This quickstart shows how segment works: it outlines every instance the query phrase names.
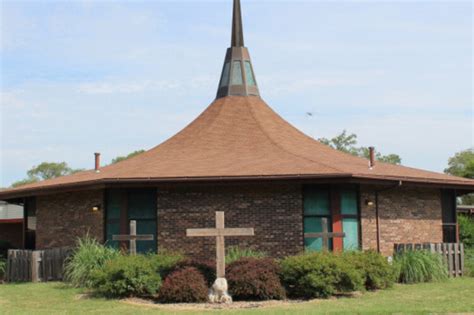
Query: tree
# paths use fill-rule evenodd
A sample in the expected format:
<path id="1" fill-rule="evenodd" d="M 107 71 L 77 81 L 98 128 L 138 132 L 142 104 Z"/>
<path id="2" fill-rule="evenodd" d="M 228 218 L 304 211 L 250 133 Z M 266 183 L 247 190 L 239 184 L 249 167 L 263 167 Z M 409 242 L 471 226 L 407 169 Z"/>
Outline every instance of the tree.
<path id="1" fill-rule="evenodd" d="M 133 157 L 137 155 L 145 152 L 145 150 L 137 150 L 131 153 L 126 156 L 119 156 L 113 159 L 112 158 L 111 164 L 114 164 L 125 160 Z"/>
<path id="2" fill-rule="evenodd" d="M 454 156 L 449 158 L 448 163 L 448 168 L 445 169 L 444 172 L 451 175 L 474 179 L 474 148 L 472 148 L 456 153 Z"/>
<path id="3" fill-rule="evenodd" d="M 470 148 L 465 150 L 458 152 L 452 157 L 449 158 L 448 163 L 448 167 L 443 171 L 446 173 L 451 175 L 458 176 L 466 178 L 474 179 L 474 148 Z M 460 197 L 461 204 L 470 205 L 474 205 L 474 194 L 468 194 Z"/>
<path id="4" fill-rule="evenodd" d="M 13 183 L 11 186 L 16 187 L 36 182 L 42 180 L 50 179 L 58 177 L 72 174 L 83 170 L 81 169 L 73 169 L 68 166 L 66 162 L 54 163 L 56 162 L 43 162 L 27 171 L 27 178 Z"/>
<path id="5" fill-rule="evenodd" d="M 28 178 L 14 182 L 11 186 L 12 188 L 17 187 L 33 183 L 38 181 L 38 179 L 36 178 Z"/>
<path id="6" fill-rule="evenodd" d="M 353 155 L 369 159 L 369 147 L 357 147 L 357 135 L 353 133 L 347 134 L 347 130 L 343 130 L 342 133 L 331 139 L 323 138 L 317 139 L 322 143 L 328 145 L 333 148 Z M 375 158 L 379 161 L 387 163 L 396 164 L 401 164 L 401 158 L 399 155 L 395 154 L 382 155 L 380 152 L 376 152 Z"/>

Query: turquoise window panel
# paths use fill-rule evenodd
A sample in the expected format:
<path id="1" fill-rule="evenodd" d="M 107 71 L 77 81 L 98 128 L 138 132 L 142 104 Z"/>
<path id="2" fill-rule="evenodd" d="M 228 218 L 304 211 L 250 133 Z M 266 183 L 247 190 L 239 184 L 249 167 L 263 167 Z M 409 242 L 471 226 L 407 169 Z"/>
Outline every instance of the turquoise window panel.
<path id="1" fill-rule="evenodd" d="M 359 239 L 359 228 L 358 219 L 354 218 L 343 218 L 342 223 L 343 227 L 343 231 L 345 234 L 345 236 L 343 240 L 343 246 L 344 250 L 357 250 L 360 248 Z"/>
<path id="2" fill-rule="evenodd" d="M 341 192 L 341 214 L 346 215 L 358 215 L 357 192 L 356 190 L 344 190 L 342 191 Z"/>
<path id="3" fill-rule="evenodd" d="M 241 65 L 240 61 L 234 61 L 233 63 L 231 79 L 231 85 L 242 85 L 243 83 L 242 72 Z"/>
<path id="4" fill-rule="evenodd" d="M 221 80 L 220 87 L 225 87 L 229 85 L 229 78 L 230 66 L 230 62 L 226 62 L 224 66 L 224 68 L 222 74 Z"/>
<path id="5" fill-rule="evenodd" d="M 325 190 L 307 189 L 304 196 L 304 215 L 330 215 L 329 191 Z"/>
<path id="6" fill-rule="evenodd" d="M 129 219 L 135 220 L 140 219 L 152 219 L 156 218 L 157 214 L 156 201 L 156 195 L 154 191 L 147 190 L 141 191 L 133 191 L 129 192 L 128 197 L 128 215 Z"/>
<path id="7" fill-rule="evenodd" d="M 315 233 L 322 232 L 322 217 L 305 217 L 304 220 L 304 233 Z M 304 238 L 305 250 L 316 251 L 321 251 L 323 248 L 322 238 Z M 331 226 L 332 224 L 330 219 L 328 217 L 328 231 L 332 231 Z M 332 241 L 330 238 L 329 243 L 329 248 L 332 248 Z"/>
<path id="8" fill-rule="evenodd" d="M 249 86 L 255 86 L 256 84 L 252 69 L 250 61 L 245 61 L 245 72 L 247 84 Z"/>
<path id="9" fill-rule="evenodd" d="M 107 219 L 120 219 L 121 207 L 122 199 L 122 195 L 121 191 L 117 190 L 111 190 L 107 192 L 107 200 L 106 207 L 107 215 Z"/>
<path id="10" fill-rule="evenodd" d="M 106 240 L 107 238 L 106 244 L 107 246 L 118 249 L 119 247 L 119 242 L 117 241 L 113 241 L 113 235 L 119 235 L 120 233 L 120 227 L 119 223 L 107 223 L 106 228 Z"/>
<path id="11" fill-rule="evenodd" d="M 137 247 L 137 252 L 140 253 L 157 252 L 157 242 L 156 238 L 157 232 L 157 222 L 154 220 L 137 220 L 137 235 L 151 234 L 155 237 L 150 241 L 136 241 Z"/>

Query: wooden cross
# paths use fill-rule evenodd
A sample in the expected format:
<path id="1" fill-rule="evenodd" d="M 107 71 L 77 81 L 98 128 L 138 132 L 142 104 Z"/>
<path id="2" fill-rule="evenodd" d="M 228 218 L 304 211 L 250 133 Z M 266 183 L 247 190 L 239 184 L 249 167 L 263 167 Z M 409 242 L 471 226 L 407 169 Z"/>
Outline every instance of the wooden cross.
<path id="1" fill-rule="evenodd" d="M 332 238 L 340 237 L 341 238 L 345 237 L 345 233 L 343 232 L 328 232 L 328 222 L 327 218 L 321 218 L 322 232 L 316 233 L 304 233 L 304 238 L 322 238 L 322 243 L 323 249 L 328 250 L 329 246 L 329 239 Z"/>
<path id="2" fill-rule="evenodd" d="M 129 241 L 129 251 L 131 255 L 136 255 L 136 241 L 149 241 L 154 239 L 154 235 L 152 234 L 137 235 L 136 226 L 136 221 L 131 219 L 130 224 L 130 234 L 128 235 L 113 235 L 112 238 L 115 241 Z"/>
<path id="3" fill-rule="evenodd" d="M 225 278 L 225 241 L 224 237 L 229 236 L 254 236 L 254 228 L 225 228 L 224 219 L 224 212 L 220 211 L 216 211 L 216 228 L 190 229 L 185 230 L 188 237 L 216 237 L 216 272 L 217 278 Z"/>

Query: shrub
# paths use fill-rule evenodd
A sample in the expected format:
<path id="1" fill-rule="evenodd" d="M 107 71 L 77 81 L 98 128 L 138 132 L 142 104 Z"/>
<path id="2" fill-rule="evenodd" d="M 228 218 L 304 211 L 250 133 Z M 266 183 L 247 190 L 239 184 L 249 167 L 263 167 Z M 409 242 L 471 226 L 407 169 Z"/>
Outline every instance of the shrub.
<path id="1" fill-rule="evenodd" d="M 150 296 L 155 294 L 161 285 L 161 276 L 156 272 L 155 267 L 152 261 L 149 257 L 143 255 L 129 256 L 121 255 L 105 263 L 103 268 L 96 270 L 93 274 L 93 286 L 96 292 L 107 297 Z"/>
<path id="2" fill-rule="evenodd" d="M 176 268 L 177 264 L 184 260 L 186 258 L 182 254 L 165 251 L 162 251 L 157 254 L 149 254 L 148 256 L 151 261 L 152 262 L 157 273 L 159 273 L 162 278 L 166 278 L 164 277 L 171 272 Z"/>
<path id="3" fill-rule="evenodd" d="M 244 257 L 228 265 L 226 269 L 226 277 L 228 281 L 230 293 L 235 300 L 259 300 L 282 299 L 285 297 L 285 291 L 279 279 L 279 266 L 274 259 L 268 258 L 264 258 Z"/>
<path id="4" fill-rule="evenodd" d="M 394 267 L 388 263 L 387 258 L 374 251 L 371 250 L 363 252 L 356 252 L 358 251 L 343 253 L 346 260 L 361 272 L 364 278 L 364 285 L 367 290 L 371 290 L 384 289 L 392 286 L 395 281 L 395 277 L 396 275 Z"/>
<path id="5" fill-rule="evenodd" d="M 266 253 L 248 248 L 243 248 L 236 246 L 232 246 L 227 249 L 227 254 L 226 252 L 225 260 L 226 264 L 230 264 L 242 258 L 247 257 L 262 258 L 266 257 Z"/>
<path id="6" fill-rule="evenodd" d="M 91 287 L 92 283 L 91 277 L 92 273 L 106 265 L 104 264 L 111 259 L 118 257 L 120 254 L 117 250 L 107 247 L 99 243 L 94 239 L 87 235 L 83 238 L 77 240 L 77 246 L 71 256 L 66 260 L 65 271 L 65 279 L 76 287 Z"/>
<path id="7" fill-rule="evenodd" d="M 159 291 L 158 298 L 160 302 L 167 303 L 192 303 L 205 302 L 207 299 L 208 288 L 204 277 L 198 269 L 194 267 L 184 267 L 186 268 L 179 269 L 173 272 L 166 277 Z"/>
<path id="8" fill-rule="evenodd" d="M 216 278 L 216 265 L 214 261 L 210 261 L 194 259 L 185 258 L 177 263 L 175 267 L 172 272 L 189 267 L 194 267 L 203 275 L 205 280 L 208 287 L 212 286 Z"/>
<path id="9" fill-rule="evenodd" d="M 405 251 L 396 255 L 395 254 L 394 264 L 397 270 L 397 278 L 400 283 L 414 283 L 438 281 L 444 280 L 448 278 L 448 272 L 441 255 L 426 251 L 418 250 L 416 251 Z"/>
<path id="10" fill-rule="evenodd" d="M 474 277 L 474 248 L 469 248 L 471 249 L 465 249 L 465 270 L 464 274 L 467 276 Z"/>
<path id="11" fill-rule="evenodd" d="M 337 293 L 356 291 L 363 289 L 364 278 L 361 272 L 352 266 L 344 259 L 342 255 L 333 254 L 328 252 L 310 252 L 299 255 L 285 258 L 281 263 L 281 275 L 282 281 L 291 297 L 304 298 L 328 297 Z"/>
<path id="12" fill-rule="evenodd" d="M 459 230 L 459 234 L 460 242 L 464 243 L 465 247 L 468 248 L 474 248 L 474 218 L 470 218 L 469 216 L 463 215 L 458 215 Z"/>

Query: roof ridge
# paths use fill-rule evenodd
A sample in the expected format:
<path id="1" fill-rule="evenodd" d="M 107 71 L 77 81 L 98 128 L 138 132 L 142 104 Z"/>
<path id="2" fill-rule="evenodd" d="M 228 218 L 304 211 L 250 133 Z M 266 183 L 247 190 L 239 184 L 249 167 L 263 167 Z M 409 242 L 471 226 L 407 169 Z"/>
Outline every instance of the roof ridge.
<path id="1" fill-rule="evenodd" d="M 281 150 L 289 154 L 299 158 L 307 160 L 313 163 L 316 163 L 322 165 L 339 172 L 342 172 L 342 170 L 336 168 L 328 165 L 319 161 L 316 161 L 304 156 L 299 155 L 294 153 L 283 147 L 276 142 L 271 137 L 265 130 L 262 126 L 262 125 L 256 116 L 254 115 L 253 106 L 250 104 L 251 105 L 246 107 L 250 107 L 250 113 L 253 118 L 256 122 L 259 128 L 265 136 L 272 144 Z M 265 101 L 263 103 L 266 105 Z M 286 124 L 287 122 L 283 120 Z"/>

